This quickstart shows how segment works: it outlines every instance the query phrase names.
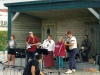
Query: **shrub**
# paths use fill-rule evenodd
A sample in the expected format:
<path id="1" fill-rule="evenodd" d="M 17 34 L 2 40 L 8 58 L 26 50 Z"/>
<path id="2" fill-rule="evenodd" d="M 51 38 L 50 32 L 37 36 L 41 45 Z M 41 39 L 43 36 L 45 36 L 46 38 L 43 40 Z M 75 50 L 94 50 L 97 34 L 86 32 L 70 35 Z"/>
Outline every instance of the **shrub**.
<path id="1" fill-rule="evenodd" d="M 7 44 L 7 31 L 0 31 L 0 51 L 4 50 L 6 48 Z"/>

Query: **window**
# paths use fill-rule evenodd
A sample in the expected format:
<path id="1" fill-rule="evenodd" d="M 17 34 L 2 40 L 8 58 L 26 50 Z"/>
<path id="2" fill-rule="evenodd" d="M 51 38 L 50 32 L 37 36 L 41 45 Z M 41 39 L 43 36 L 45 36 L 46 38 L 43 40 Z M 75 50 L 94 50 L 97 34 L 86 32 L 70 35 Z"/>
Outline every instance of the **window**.
<path id="1" fill-rule="evenodd" d="M 1 20 L 0 22 L 0 27 L 1 25 Z"/>
<path id="2" fill-rule="evenodd" d="M 4 25 L 8 24 L 7 23 L 7 21 L 4 21 Z"/>
<path id="3" fill-rule="evenodd" d="M 3 26 L 3 21 L 1 21 L 1 26 Z"/>

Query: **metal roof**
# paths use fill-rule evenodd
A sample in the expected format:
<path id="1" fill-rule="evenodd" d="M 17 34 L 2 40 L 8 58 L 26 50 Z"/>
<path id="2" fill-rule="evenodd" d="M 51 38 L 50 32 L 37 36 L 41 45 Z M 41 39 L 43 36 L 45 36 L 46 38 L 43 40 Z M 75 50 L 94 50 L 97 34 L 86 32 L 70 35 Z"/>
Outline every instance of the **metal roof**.
<path id="1" fill-rule="evenodd" d="M 36 4 L 40 4 L 51 3 L 61 2 L 68 1 L 66 2 L 71 2 L 73 0 L 44 0 L 42 1 L 32 1 L 22 2 L 10 3 L 5 3 L 4 5 L 7 7 L 11 6 L 24 5 Z"/>
<path id="2" fill-rule="evenodd" d="M 32 5 L 30 4 L 34 5 L 32 4 L 36 5 L 34 4 L 40 4 L 53 3 L 66 2 L 92 2 L 90 1 L 95 2 L 100 2 L 100 0 L 94 0 L 96 1 L 92 0 L 43 0 L 39 1 L 32 1 L 22 2 L 10 3 L 6 3 L 4 4 L 6 7 L 13 6 L 26 5 Z"/>

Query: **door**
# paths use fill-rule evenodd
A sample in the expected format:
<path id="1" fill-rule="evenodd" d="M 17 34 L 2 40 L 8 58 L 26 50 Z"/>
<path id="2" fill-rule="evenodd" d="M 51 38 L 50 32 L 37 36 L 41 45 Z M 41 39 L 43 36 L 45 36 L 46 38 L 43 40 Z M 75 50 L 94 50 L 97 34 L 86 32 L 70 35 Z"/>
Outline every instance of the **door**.
<path id="1" fill-rule="evenodd" d="M 43 25 L 43 29 L 42 38 L 43 42 L 46 38 L 47 40 L 47 35 L 50 34 L 51 35 L 53 40 L 55 40 L 55 32 L 54 28 L 55 30 L 54 25 Z"/>

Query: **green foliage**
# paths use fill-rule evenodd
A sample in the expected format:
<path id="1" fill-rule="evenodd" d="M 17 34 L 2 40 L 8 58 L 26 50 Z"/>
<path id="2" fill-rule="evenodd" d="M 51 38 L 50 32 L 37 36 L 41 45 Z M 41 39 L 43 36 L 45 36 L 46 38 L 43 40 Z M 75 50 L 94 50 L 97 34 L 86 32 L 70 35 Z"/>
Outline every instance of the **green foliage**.
<path id="1" fill-rule="evenodd" d="M 0 31 L 0 51 L 4 50 L 7 45 L 7 31 Z"/>

